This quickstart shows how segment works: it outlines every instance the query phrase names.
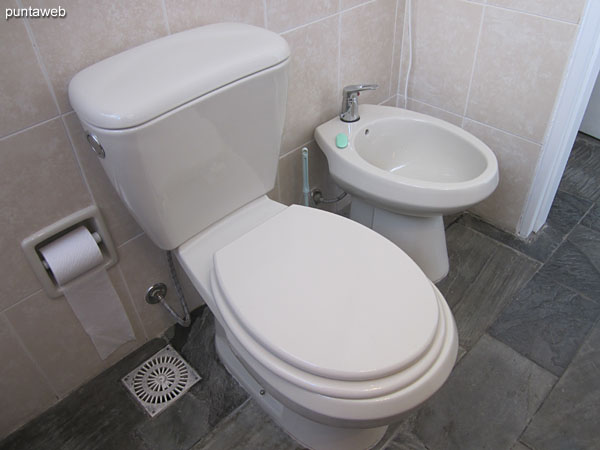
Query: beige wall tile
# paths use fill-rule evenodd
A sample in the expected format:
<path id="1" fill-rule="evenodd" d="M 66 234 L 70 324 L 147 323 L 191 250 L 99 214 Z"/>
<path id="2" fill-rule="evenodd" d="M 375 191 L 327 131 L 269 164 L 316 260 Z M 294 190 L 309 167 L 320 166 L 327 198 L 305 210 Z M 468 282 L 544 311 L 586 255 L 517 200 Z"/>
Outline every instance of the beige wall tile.
<path id="1" fill-rule="evenodd" d="M 335 116 L 338 110 L 340 101 L 337 89 L 338 39 L 338 20 L 336 16 L 293 31 L 283 35 L 290 45 L 291 53 L 291 65 L 289 71 L 289 82 L 285 125 L 280 153 L 284 154 L 312 139 L 315 127 Z"/>
<path id="2" fill-rule="evenodd" d="M 466 119 L 464 129 L 476 136 L 489 146 L 496 155 L 499 166 L 499 185 L 493 194 L 486 200 L 470 209 L 492 223 L 510 232 L 515 233 L 521 215 L 527 198 L 541 149 L 540 145 L 530 142 L 485 125 L 480 124 Z"/>
<path id="3" fill-rule="evenodd" d="M 585 0 L 488 0 L 487 4 L 513 9 L 520 11 L 539 15 L 555 19 L 562 20 L 573 23 L 579 23 L 585 4 Z"/>
<path id="4" fill-rule="evenodd" d="M 124 344 L 105 361 L 100 358 L 91 340 L 76 317 L 65 298 L 51 299 L 41 292 L 19 303 L 5 312 L 7 317 L 32 356 L 43 371 L 56 392 L 63 397 L 81 384 L 99 373 L 145 342 L 145 336 L 131 303 L 124 283 L 117 270 L 113 268 L 109 272 L 109 277 L 125 308 L 137 338 L 138 339 Z"/>
<path id="5" fill-rule="evenodd" d="M 409 97 L 460 115 L 464 113 L 482 15 L 483 6 L 458 0 L 414 0 L 412 13 L 413 59 L 409 82 Z M 408 26 L 404 26 L 404 43 L 400 84 L 398 93 L 403 96 L 408 62 Z"/>
<path id="6" fill-rule="evenodd" d="M 57 397 L 42 375 L 25 352 L 17 338 L 12 332 L 4 315 L 0 313 L 0 353 L 3 362 L 0 366 L 0 396 L 2 403 L 0 410 L 0 439 L 16 429 L 49 407 L 57 401 Z"/>
<path id="7" fill-rule="evenodd" d="M 348 9 L 357 6 L 368 2 L 370 0 L 341 0 L 341 6 L 342 10 Z"/>
<path id="8" fill-rule="evenodd" d="M 408 105 L 407 104 L 408 109 L 417 112 L 441 119 L 458 126 L 462 126 L 463 117 L 443 110 L 441 109 L 409 98 Z M 401 106 L 404 107 L 404 99 L 402 98 Z"/>
<path id="9" fill-rule="evenodd" d="M 542 18 L 496 8 L 486 8 L 480 43 L 473 77 L 467 116 L 475 120 L 526 138 L 538 142 L 542 142 L 552 111 L 570 52 L 577 26 Z"/>
<path id="10" fill-rule="evenodd" d="M 68 131 L 76 150 L 78 158 L 95 201 L 101 211 L 113 239 L 117 246 L 141 233 L 141 228 L 129 213 L 107 177 L 96 155 L 91 151 L 82 127 L 75 113 L 71 113 L 64 118 Z"/>
<path id="11" fill-rule="evenodd" d="M 397 95 L 394 95 L 385 101 L 381 103 L 379 105 L 386 106 L 396 107 L 397 103 Z"/>
<path id="12" fill-rule="evenodd" d="M 335 14 L 338 10 L 339 0 L 267 0 L 267 21 L 269 29 L 279 32 L 285 31 L 330 15 Z"/>
<path id="13" fill-rule="evenodd" d="M 63 0 L 60 5 L 68 12 L 65 19 L 51 19 L 29 20 L 44 63 L 47 69 L 62 112 L 70 111 L 67 90 L 69 81 L 77 72 L 94 63 L 127 49 L 167 34 L 166 24 L 160 0 L 132 0 L 125 2 L 116 2 L 109 0 L 84 1 L 76 0 Z M 56 0 L 31 0 L 22 2 L 24 6 L 43 7 L 56 7 Z"/>
<path id="14" fill-rule="evenodd" d="M 402 54 L 404 27 L 406 3 L 406 0 L 397 0 L 396 23 L 394 35 L 393 57 L 390 87 L 390 95 L 400 92 L 399 82 L 400 80 L 400 66 Z"/>
<path id="15" fill-rule="evenodd" d="M 171 33 L 177 32 L 208 24 L 222 22 L 239 22 L 264 27 L 264 5 L 262 0 L 165 0 L 168 20 Z"/>
<path id="16" fill-rule="evenodd" d="M 67 215 L 91 204 L 91 199 L 82 178 L 71 147 L 60 119 L 55 119 L 0 141 L 0 165 L 3 175 L 0 181 L 0 230 L 0 247 L 3 256 L 0 262 L 0 272 L 3 276 L 3 281 L 0 285 L 0 311 L 37 290 L 40 286 L 25 258 L 20 246 L 21 241 L 29 235 Z"/>
<path id="17" fill-rule="evenodd" d="M 147 236 L 143 235 L 118 248 L 121 257 L 119 265 L 128 286 L 135 307 L 141 319 L 148 338 L 153 338 L 160 335 L 175 322 L 159 304 L 151 305 L 145 302 L 145 295 L 148 288 L 155 283 L 162 282 L 166 284 L 168 288 L 167 300 L 172 308 L 181 313 L 175 289 L 170 279 L 165 252 L 156 247 Z M 193 287 L 183 272 L 179 269 L 178 274 L 186 296 L 190 311 L 203 303 L 201 297 Z"/>
<path id="18" fill-rule="evenodd" d="M 0 86 L 0 137 L 4 136 L 55 116 L 58 112 L 46 81 L 39 65 L 23 21 L 19 19 L 14 19 L 7 21 L 3 21 L 0 31 L 0 78 L 2 82 Z M 6 8 L 16 7 L 16 2 L 3 0 L 0 4 L 3 12 Z"/>
<path id="19" fill-rule="evenodd" d="M 341 85 L 345 86 L 350 84 L 375 83 L 379 85 L 379 89 L 361 93 L 360 102 L 378 104 L 388 98 L 391 80 L 391 73 L 394 27 L 395 22 L 396 0 L 378 0 L 342 13 L 341 48 Z M 341 92 L 337 94 L 341 98 Z"/>

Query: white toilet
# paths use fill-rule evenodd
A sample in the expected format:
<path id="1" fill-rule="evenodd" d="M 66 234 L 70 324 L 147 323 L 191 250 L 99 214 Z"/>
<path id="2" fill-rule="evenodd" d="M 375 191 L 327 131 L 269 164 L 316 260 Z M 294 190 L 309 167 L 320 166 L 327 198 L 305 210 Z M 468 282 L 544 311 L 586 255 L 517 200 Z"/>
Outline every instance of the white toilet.
<path id="1" fill-rule="evenodd" d="M 284 39 L 264 29 L 238 24 L 214 24 L 166 37 L 119 54 L 87 68 L 74 77 L 69 88 L 70 99 L 109 178 L 135 218 L 158 247 L 175 250 L 180 262 L 217 319 L 216 347 L 225 366 L 273 419 L 302 444 L 313 449 L 368 449 L 377 443 L 389 424 L 430 397 L 448 378 L 457 354 L 457 330 L 449 307 L 437 289 L 403 251 L 373 230 L 339 216 L 302 206 L 287 207 L 264 196 L 274 187 L 285 111 L 289 49 Z"/>

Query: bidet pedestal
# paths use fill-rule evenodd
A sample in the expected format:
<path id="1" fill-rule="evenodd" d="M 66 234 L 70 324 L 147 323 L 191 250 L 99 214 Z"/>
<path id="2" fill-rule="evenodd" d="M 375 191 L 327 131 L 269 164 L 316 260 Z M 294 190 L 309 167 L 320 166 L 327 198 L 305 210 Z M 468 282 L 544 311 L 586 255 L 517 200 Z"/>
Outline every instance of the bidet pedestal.
<path id="1" fill-rule="evenodd" d="M 443 219 L 441 215 L 425 217 L 404 215 L 385 210 L 372 205 L 353 195 L 349 218 L 370 228 L 384 236 L 393 242 L 411 257 L 419 266 L 431 281 L 436 283 L 444 278 L 448 273 L 449 265 Z"/>

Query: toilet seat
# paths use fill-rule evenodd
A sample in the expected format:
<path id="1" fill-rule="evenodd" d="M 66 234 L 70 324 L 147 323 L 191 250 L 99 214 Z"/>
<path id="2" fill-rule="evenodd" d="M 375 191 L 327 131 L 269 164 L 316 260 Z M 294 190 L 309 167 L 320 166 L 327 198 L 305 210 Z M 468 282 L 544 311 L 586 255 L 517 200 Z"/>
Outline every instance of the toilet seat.
<path id="1" fill-rule="evenodd" d="M 215 303 L 233 338 L 262 365 L 285 380 L 308 391 L 339 398 L 372 398 L 395 392 L 413 383 L 436 363 L 446 336 L 446 323 L 441 318 L 441 303 L 430 282 L 407 255 L 377 233 L 339 216 L 308 208 L 293 205 L 232 242 L 215 253 L 211 282 Z M 364 301 L 365 294 L 370 294 L 369 301 Z"/>

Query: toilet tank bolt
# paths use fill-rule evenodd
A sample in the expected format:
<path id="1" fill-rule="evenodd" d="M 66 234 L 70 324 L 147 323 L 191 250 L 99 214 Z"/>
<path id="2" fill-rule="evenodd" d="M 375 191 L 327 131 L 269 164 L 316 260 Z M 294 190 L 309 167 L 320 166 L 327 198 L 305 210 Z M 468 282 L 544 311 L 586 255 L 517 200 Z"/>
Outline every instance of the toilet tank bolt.
<path id="1" fill-rule="evenodd" d="M 259 392 L 261 396 L 265 395 L 265 390 L 263 389 L 262 388 Z"/>

